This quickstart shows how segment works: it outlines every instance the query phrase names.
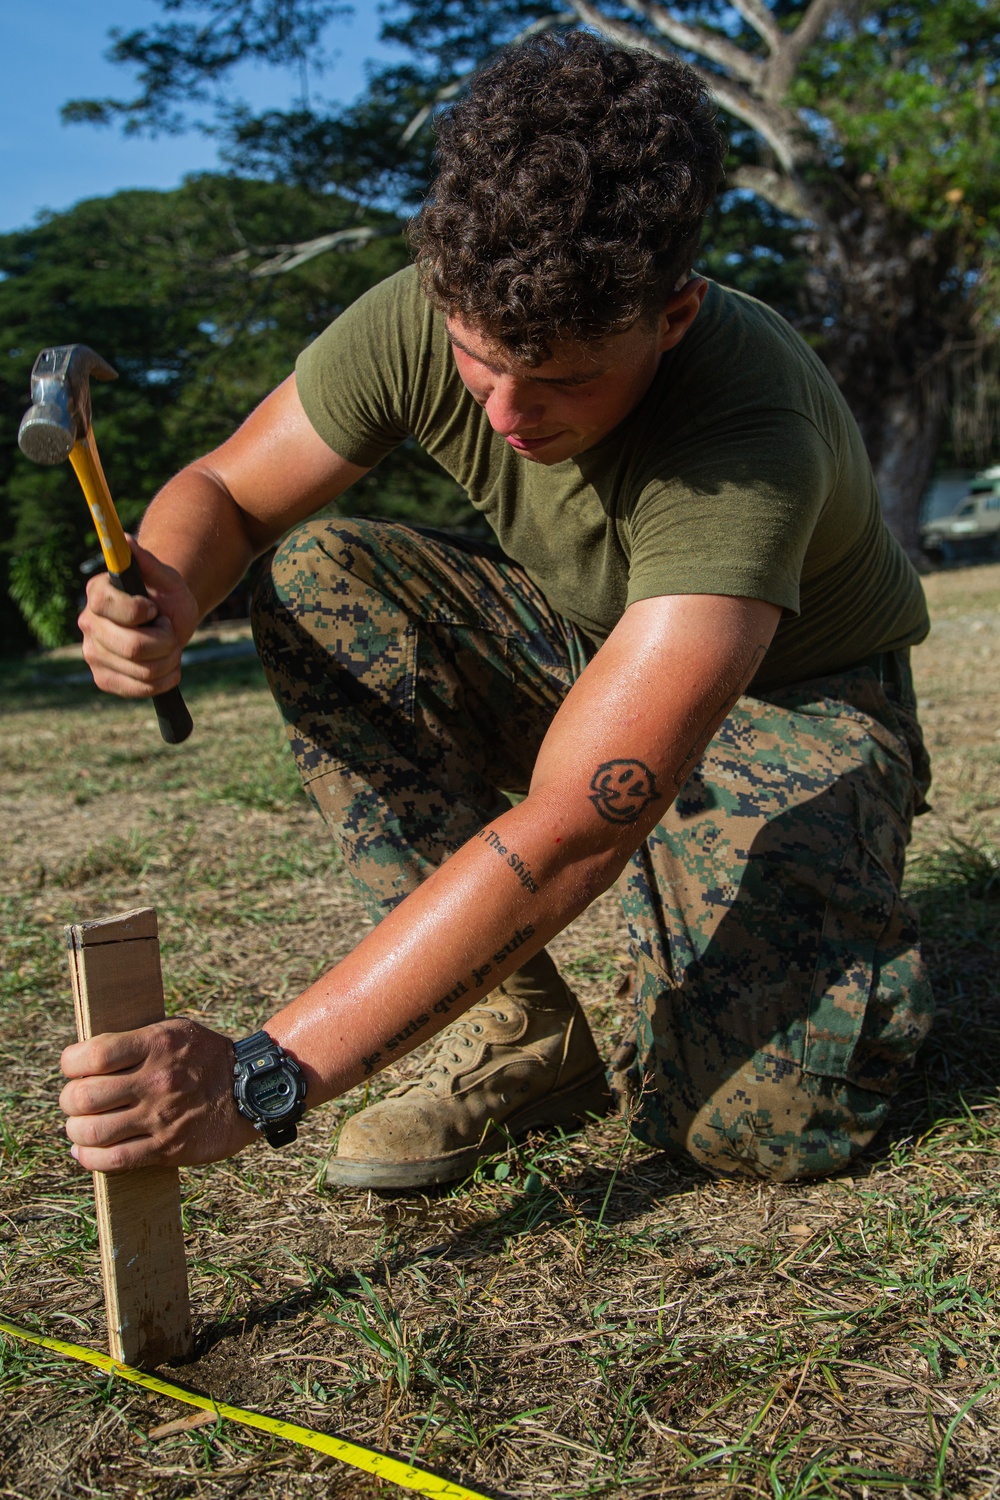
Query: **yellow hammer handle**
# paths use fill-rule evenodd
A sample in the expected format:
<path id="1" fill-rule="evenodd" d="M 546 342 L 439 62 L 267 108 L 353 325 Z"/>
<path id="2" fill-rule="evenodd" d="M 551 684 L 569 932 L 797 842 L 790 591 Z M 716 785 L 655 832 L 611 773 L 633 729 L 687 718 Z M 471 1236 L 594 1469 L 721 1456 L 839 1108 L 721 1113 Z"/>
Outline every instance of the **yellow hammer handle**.
<path id="1" fill-rule="evenodd" d="M 120 575 L 126 572 L 132 560 L 130 549 L 112 500 L 92 431 L 88 430 L 87 434 L 76 442 L 69 456 L 90 510 L 109 572 Z"/>
<path id="2" fill-rule="evenodd" d="M 99 539 L 112 584 L 121 591 L 133 596 L 149 597 L 139 568 L 134 560 L 112 500 L 92 431 L 88 432 L 74 444 L 69 457 L 85 496 Z M 162 738 L 168 743 L 181 744 L 192 732 L 192 719 L 178 687 L 174 687 L 153 696 L 152 700 Z"/>

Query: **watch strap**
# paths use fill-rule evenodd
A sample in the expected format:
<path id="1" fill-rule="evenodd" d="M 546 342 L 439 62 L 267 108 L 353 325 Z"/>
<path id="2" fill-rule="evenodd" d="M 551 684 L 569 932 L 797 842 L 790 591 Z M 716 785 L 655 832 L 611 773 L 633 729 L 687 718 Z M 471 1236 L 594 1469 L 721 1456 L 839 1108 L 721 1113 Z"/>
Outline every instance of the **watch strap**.
<path id="1" fill-rule="evenodd" d="M 254 1116 L 240 1100 L 234 1085 L 234 1096 L 239 1112 L 251 1120 L 255 1127 L 273 1147 L 281 1147 L 298 1139 L 297 1122 L 304 1109 L 305 1085 L 301 1069 L 264 1029 L 234 1043 L 234 1078 L 238 1080 L 244 1077 L 248 1068 L 258 1059 L 258 1065 L 269 1055 L 273 1065 L 291 1068 L 299 1079 L 299 1108 L 293 1119 L 269 1122 Z"/>
<path id="2" fill-rule="evenodd" d="M 233 1047 L 237 1063 L 243 1063 L 263 1050 L 276 1051 L 280 1059 L 284 1057 L 283 1049 L 274 1041 L 266 1031 L 261 1030 L 236 1042 Z"/>

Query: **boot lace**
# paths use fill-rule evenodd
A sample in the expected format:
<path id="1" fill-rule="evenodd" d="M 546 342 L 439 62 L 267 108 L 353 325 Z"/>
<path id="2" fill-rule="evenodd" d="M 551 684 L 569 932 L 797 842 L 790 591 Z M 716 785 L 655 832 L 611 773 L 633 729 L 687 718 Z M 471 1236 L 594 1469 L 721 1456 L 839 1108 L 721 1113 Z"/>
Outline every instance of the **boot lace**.
<path id="1" fill-rule="evenodd" d="M 504 1024 L 511 1019 L 507 1010 L 492 1005 L 480 1004 L 453 1023 L 438 1036 L 425 1058 L 419 1078 L 410 1080 L 391 1091 L 392 1096 L 397 1096 L 415 1087 L 426 1087 L 436 1090 L 439 1074 L 447 1078 L 459 1068 L 465 1059 L 463 1054 L 476 1045 L 476 1039 L 485 1031 L 481 1018 L 489 1016 Z"/>

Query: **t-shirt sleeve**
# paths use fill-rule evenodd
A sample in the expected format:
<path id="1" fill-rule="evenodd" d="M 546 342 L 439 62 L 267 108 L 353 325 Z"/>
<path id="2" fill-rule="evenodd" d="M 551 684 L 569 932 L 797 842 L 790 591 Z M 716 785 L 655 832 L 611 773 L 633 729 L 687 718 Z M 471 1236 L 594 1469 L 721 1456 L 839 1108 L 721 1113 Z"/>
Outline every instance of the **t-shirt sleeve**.
<path id="1" fill-rule="evenodd" d="M 829 444 L 806 417 L 783 409 L 754 412 L 752 426 L 738 426 L 723 434 L 702 431 L 674 457 L 670 473 L 645 477 L 630 518 L 630 559 L 627 603 L 668 594 L 713 593 L 766 600 L 796 615 L 800 608 L 800 583 L 807 547 L 819 517 L 836 484 L 836 460 Z"/>
<path id="2" fill-rule="evenodd" d="M 407 404 L 408 374 L 419 342 L 422 299 L 409 270 L 382 282 L 361 296 L 303 350 L 296 363 L 296 385 L 304 411 L 317 433 L 340 457 L 364 467 L 373 467 L 411 434 Z"/>

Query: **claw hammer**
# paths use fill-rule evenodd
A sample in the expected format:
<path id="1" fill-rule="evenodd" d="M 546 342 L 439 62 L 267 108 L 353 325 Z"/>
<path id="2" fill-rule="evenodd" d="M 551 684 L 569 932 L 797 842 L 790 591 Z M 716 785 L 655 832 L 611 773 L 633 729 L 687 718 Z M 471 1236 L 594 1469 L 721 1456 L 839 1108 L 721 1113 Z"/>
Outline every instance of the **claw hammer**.
<path id="1" fill-rule="evenodd" d="M 91 419 L 90 376 L 109 381 L 117 378 L 117 372 L 93 350 L 81 344 L 46 348 L 36 358 L 31 375 L 32 404 L 20 422 L 18 444 L 28 458 L 42 465 L 53 466 L 69 458 L 83 490 L 98 535 L 112 584 L 127 594 L 149 597 L 138 567 L 133 558 L 108 488 L 93 433 Z M 152 698 L 162 738 L 172 745 L 185 741 L 192 731 L 192 719 L 178 687 L 174 687 Z"/>

